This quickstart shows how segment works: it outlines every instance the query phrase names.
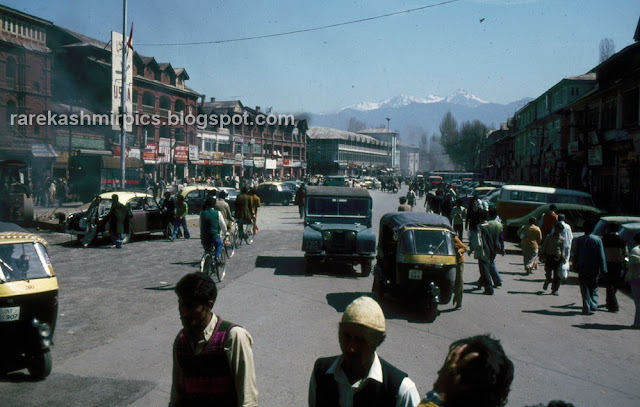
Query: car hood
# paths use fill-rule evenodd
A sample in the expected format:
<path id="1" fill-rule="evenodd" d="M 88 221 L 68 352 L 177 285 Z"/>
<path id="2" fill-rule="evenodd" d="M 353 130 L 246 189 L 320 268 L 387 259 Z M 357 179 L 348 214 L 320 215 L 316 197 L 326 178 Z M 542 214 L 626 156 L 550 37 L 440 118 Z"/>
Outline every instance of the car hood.
<path id="1" fill-rule="evenodd" d="M 319 232 L 328 231 L 338 230 L 342 230 L 353 231 L 357 233 L 370 228 L 365 225 L 361 224 L 355 224 L 333 223 L 321 223 L 323 224 L 316 223 L 312 223 L 307 226 Z"/>

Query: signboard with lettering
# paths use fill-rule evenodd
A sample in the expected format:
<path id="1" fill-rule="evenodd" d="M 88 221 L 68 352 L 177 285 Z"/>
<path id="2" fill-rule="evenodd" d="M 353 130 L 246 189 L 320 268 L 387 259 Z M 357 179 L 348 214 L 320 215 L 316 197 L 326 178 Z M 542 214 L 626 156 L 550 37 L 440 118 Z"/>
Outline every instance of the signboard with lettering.
<path id="1" fill-rule="evenodd" d="M 111 86 L 112 102 L 111 109 L 113 118 L 117 118 L 120 112 L 122 105 L 122 71 L 123 49 L 125 49 L 123 34 L 111 31 L 111 47 L 112 51 L 111 60 Z M 133 108 L 132 104 L 133 74 L 133 49 L 127 49 L 126 74 L 126 82 L 127 86 L 126 93 L 126 110 L 128 118 L 126 121 L 126 132 L 132 132 L 133 119 L 131 121 Z M 112 129 L 119 131 L 121 130 L 118 120 L 112 120 Z"/>
<path id="2" fill-rule="evenodd" d="M 174 154 L 175 162 L 177 163 L 181 163 L 183 164 L 188 162 L 189 154 L 189 150 L 188 146 L 178 145 L 176 145 L 174 150 Z"/>
<path id="3" fill-rule="evenodd" d="M 189 161 L 195 161 L 199 160 L 198 150 L 198 146 L 196 145 L 190 145 L 188 146 L 189 152 Z"/>
<path id="4" fill-rule="evenodd" d="M 145 164 L 155 164 L 157 161 L 157 145 L 153 144 L 147 144 L 145 149 L 142 150 L 142 159 Z"/>
<path id="5" fill-rule="evenodd" d="M 254 163 L 254 167 L 257 168 L 264 168 L 265 166 L 265 158 L 263 157 L 254 157 L 253 161 Z"/>

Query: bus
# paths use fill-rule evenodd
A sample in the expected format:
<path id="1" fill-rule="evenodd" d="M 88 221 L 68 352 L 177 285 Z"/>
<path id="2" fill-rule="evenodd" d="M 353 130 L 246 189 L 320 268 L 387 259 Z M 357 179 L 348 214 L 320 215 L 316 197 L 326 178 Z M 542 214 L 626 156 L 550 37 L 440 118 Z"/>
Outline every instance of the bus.
<path id="1" fill-rule="evenodd" d="M 536 186 L 524 185 L 503 185 L 497 201 L 496 207 L 499 215 L 503 222 L 508 219 L 525 216 L 539 206 L 549 203 L 565 203 L 578 204 L 590 206 L 595 206 L 592 196 L 586 192 L 575 190 Z"/>
<path id="2" fill-rule="evenodd" d="M 22 226 L 30 227 L 34 220 L 34 201 L 33 194 L 28 185 L 29 185 L 27 166 L 25 162 L 17 160 L 4 160 L 0 162 L 0 221 L 15 223 Z"/>
<path id="3" fill-rule="evenodd" d="M 442 177 L 443 183 L 447 186 L 451 181 L 456 180 L 475 180 L 481 175 L 478 173 L 470 172 L 448 171 L 430 171 L 424 175 L 426 175 L 429 177 L 436 176 Z"/>

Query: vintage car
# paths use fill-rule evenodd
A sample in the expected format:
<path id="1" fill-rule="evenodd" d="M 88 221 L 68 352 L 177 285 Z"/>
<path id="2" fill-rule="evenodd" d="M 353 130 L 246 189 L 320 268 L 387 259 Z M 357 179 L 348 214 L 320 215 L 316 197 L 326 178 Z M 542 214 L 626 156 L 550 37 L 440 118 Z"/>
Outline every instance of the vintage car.
<path id="1" fill-rule="evenodd" d="M 305 259 L 305 270 L 307 274 L 312 274 L 316 271 L 331 272 L 336 264 L 347 265 L 361 265 L 360 275 L 366 277 L 371 273 L 373 260 L 375 255 L 375 234 L 372 229 L 372 200 L 368 190 L 359 188 L 314 186 L 307 187 L 303 238 L 302 247 Z"/>
<path id="2" fill-rule="evenodd" d="M 564 214 L 567 222 L 571 227 L 573 232 L 582 232 L 584 224 L 588 220 L 597 221 L 605 212 L 593 206 L 565 203 L 557 203 L 555 212 L 558 214 Z M 551 204 L 546 204 L 538 207 L 529 213 L 519 218 L 508 219 L 505 224 L 504 233 L 505 240 L 520 240 L 516 233 L 522 226 L 526 226 L 530 217 L 536 218 L 536 225 L 540 226 L 542 217 L 544 213 L 550 211 Z"/>
<path id="3" fill-rule="evenodd" d="M 188 214 L 200 214 L 204 205 L 206 198 L 211 194 L 217 197 L 219 188 L 204 184 L 197 184 L 195 185 L 189 185 L 182 188 L 178 194 L 183 196 L 188 206 Z"/>
<path id="4" fill-rule="evenodd" d="M 256 194 L 260 199 L 262 205 L 268 205 L 276 203 L 279 203 L 285 206 L 292 204 L 295 199 L 295 189 L 288 185 L 281 182 L 265 182 L 258 185 L 256 189 Z"/>
<path id="5" fill-rule="evenodd" d="M 227 194 L 226 200 L 230 206 L 232 208 L 233 208 L 237 197 L 239 193 L 235 188 L 231 187 L 220 187 L 218 188 L 220 192 L 223 191 Z"/>
<path id="6" fill-rule="evenodd" d="M 129 232 L 124 235 L 124 243 L 128 243 L 133 236 L 154 233 L 168 234 L 168 224 L 163 228 L 163 214 L 160 206 L 153 195 L 139 192 L 119 191 L 102 193 L 99 205 L 94 198 L 87 210 L 72 213 L 67 217 L 65 233 L 76 235 L 85 246 L 91 244 L 95 239 L 108 236 L 108 228 L 106 216 L 110 210 L 112 202 L 111 198 L 113 194 L 118 195 L 119 201 L 130 208 L 132 215 Z M 87 239 L 84 234 L 88 234 Z"/>
<path id="7" fill-rule="evenodd" d="M 34 379 L 42 380 L 50 374 L 52 367 L 52 361 L 50 349 L 56 324 L 58 307 L 58 281 L 47 252 L 47 242 L 40 236 L 29 232 L 14 224 L 1 222 L 0 227 L 0 347 L 2 354 L 0 358 L 0 375 L 26 368 Z"/>
<path id="8" fill-rule="evenodd" d="M 438 304 L 446 304 L 451 301 L 456 273 L 456 252 L 454 244 L 454 233 L 448 218 L 436 214 L 421 212 L 392 212 L 384 215 L 380 221 L 379 235 L 372 291 L 379 300 L 383 300 L 385 293 L 420 305 L 424 311 L 427 321 L 432 322 L 438 316 Z"/>

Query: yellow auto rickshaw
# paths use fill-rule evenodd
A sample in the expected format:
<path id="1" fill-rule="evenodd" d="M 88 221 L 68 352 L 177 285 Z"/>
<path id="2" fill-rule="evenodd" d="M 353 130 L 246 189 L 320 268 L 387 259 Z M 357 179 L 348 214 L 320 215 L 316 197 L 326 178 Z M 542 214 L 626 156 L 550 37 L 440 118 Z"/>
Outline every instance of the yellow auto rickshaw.
<path id="1" fill-rule="evenodd" d="M 456 273 L 456 253 L 454 245 L 454 232 L 447 218 L 442 216 L 423 212 L 393 212 L 384 215 L 380 220 L 379 237 L 376 256 L 376 265 L 374 269 L 373 293 L 381 300 L 388 294 L 420 304 L 425 313 L 426 319 L 430 322 L 434 321 L 438 314 L 438 304 L 448 304 L 452 297 Z"/>
<path id="2" fill-rule="evenodd" d="M 41 237 L 27 231 L 12 223 L 0 223 L 0 354 L 0 375 L 26 368 L 34 379 L 44 379 L 51 373 L 52 361 L 50 350 L 57 317 L 58 301 L 58 282 L 47 252 L 47 242 Z"/>

